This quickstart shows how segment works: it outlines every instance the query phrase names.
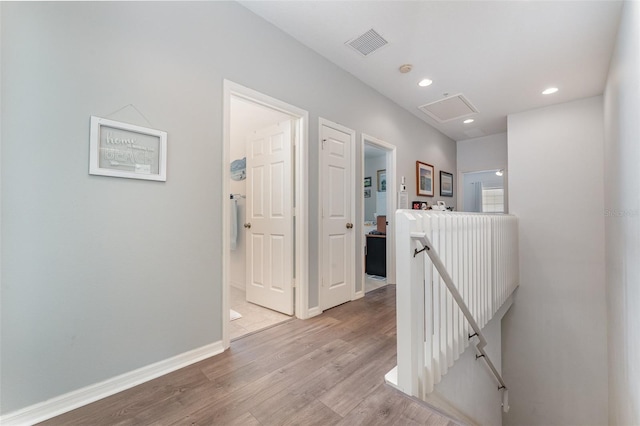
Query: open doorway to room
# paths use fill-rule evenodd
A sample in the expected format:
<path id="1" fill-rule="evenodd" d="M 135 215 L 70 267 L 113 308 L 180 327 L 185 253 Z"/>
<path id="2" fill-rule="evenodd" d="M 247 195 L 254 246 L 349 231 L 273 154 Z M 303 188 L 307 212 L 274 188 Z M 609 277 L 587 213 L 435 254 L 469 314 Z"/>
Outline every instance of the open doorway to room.
<path id="1" fill-rule="evenodd" d="M 362 287 L 364 294 L 388 284 L 395 284 L 395 265 L 393 253 L 394 241 L 393 225 L 397 195 L 395 181 L 395 146 L 366 135 L 362 135 L 362 151 L 363 191 L 361 197 L 363 214 L 361 244 L 363 248 L 364 258 L 362 276 Z"/>
<path id="2" fill-rule="evenodd" d="M 505 187 L 506 173 L 505 169 L 494 169 L 490 170 L 469 172 L 461 172 L 460 182 L 459 199 L 460 211 L 468 212 L 489 213 L 504 213 L 508 212 L 507 196 Z"/>
<path id="3" fill-rule="evenodd" d="M 307 112 L 233 83 L 225 81 L 224 117 L 223 230 L 223 298 L 222 309 L 223 341 L 226 349 L 232 340 L 290 319 L 295 315 L 304 319 L 306 312 L 306 280 L 296 280 L 297 276 L 306 276 L 308 251 L 306 230 L 307 198 L 301 189 L 307 187 L 306 156 Z"/>

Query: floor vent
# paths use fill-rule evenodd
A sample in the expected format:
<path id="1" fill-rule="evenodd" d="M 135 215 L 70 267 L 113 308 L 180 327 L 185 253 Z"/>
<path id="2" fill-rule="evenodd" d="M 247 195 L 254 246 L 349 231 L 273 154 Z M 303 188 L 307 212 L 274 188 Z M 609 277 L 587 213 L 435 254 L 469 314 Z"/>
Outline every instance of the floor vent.
<path id="1" fill-rule="evenodd" d="M 373 29 L 371 29 L 366 32 L 360 36 L 352 40 L 345 43 L 360 53 L 364 56 L 367 56 L 372 53 L 376 51 L 389 43 Z"/>
<path id="2" fill-rule="evenodd" d="M 419 109 L 440 123 L 443 123 L 475 114 L 479 111 L 472 105 L 470 101 L 461 94 L 457 94 L 431 103 L 420 106 Z"/>

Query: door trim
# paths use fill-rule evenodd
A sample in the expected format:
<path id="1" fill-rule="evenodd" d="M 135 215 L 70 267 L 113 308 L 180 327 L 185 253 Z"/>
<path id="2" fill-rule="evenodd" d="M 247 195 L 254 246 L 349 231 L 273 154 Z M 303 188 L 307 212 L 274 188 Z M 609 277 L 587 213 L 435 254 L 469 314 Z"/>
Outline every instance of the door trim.
<path id="1" fill-rule="evenodd" d="M 361 138 L 361 147 L 360 182 L 364 181 L 364 175 L 365 161 L 364 156 L 365 144 L 368 143 L 386 151 L 387 185 L 387 221 L 390 225 L 387 227 L 386 250 L 387 274 L 387 283 L 392 284 L 396 284 L 396 265 L 394 253 L 395 253 L 395 214 L 397 202 L 396 167 L 396 146 L 387 142 L 369 135 L 362 133 Z M 358 264 L 362 265 L 360 289 L 358 296 L 363 297 L 365 293 L 365 283 L 364 250 L 366 243 L 366 237 L 363 229 L 363 225 L 365 220 L 364 195 L 362 191 L 359 197 L 358 197 L 361 215 L 359 224 L 360 228 L 358 247 L 362 248 L 358 250 L 359 256 L 357 260 Z"/>
<path id="2" fill-rule="evenodd" d="M 351 205 L 351 212 L 352 222 L 354 222 L 356 205 L 356 167 L 356 131 L 326 119 L 319 117 L 318 134 L 318 159 L 319 163 L 318 172 L 318 189 L 318 248 L 321 259 L 318 268 L 318 309 L 313 311 L 319 314 L 323 311 L 323 303 L 322 286 L 324 275 L 323 266 L 324 264 L 323 253 L 323 234 L 324 230 L 322 214 L 323 199 L 322 176 L 322 127 L 326 126 L 345 133 L 349 135 L 351 140 L 351 185 L 352 190 Z M 350 290 L 351 300 L 358 298 L 356 294 L 356 285 L 355 268 L 352 269 L 352 285 Z M 354 238 L 355 249 L 350 254 L 350 260 L 355 266 L 357 246 L 357 238 Z M 358 232 L 357 223 L 353 231 Z"/>
<path id="3" fill-rule="evenodd" d="M 221 316 L 223 345 L 225 349 L 230 348 L 230 323 L 229 319 L 230 301 L 230 282 L 229 278 L 230 260 L 230 236 L 228 231 L 230 224 L 229 208 L 225 208 L 229 202 L 230 184 L 230 130 L 231 98 L 236 97 L 277 110 L 290 115 L 295 123 L 294 166 L 295 189 L 293 193 L 295 198 L 294 210 L 295 222 L 294 230 L 295 234 L 295 261 L 294 302 L 295 316 L 301 319 L 309 318 L 308 293 L 309 250 L 308 241 L 308 131 L 309 115 L 307 111 L 228 80 L 223 79 L 223 144 L 222 167 L 222 192 L 221 196 L 222 216 L 222 303 Z"/>

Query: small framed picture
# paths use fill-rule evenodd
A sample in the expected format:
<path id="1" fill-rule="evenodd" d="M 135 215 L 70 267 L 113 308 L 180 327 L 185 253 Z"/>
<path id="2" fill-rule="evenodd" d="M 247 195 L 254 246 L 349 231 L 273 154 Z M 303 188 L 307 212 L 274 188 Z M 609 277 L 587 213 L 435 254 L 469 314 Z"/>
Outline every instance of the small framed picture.
<path id="1" fill-rule="evenodd" d="M 453 174 L 444 171 L 440 171 L 440 196 L 453 197 Z"/>
<path id="2" fill-rule="evenodd" d="M 90 157 L 89 174 L 116 177 L 162 181 L 166 181 L 167 149 L 167 132 L 115 121 L 103 118 L 91 116 L 90 145 Z"/>
<path id="3" fill-rule="evenodd" d="M 373 186 L 372 185 L 372 178 L 370 177 L 365 177 L 364 180 L 364 186 L 365 188 Z"/>
<path id="4" fill-rule="evenodd" d="M 378 170 L 377 173 L 377 191 L 380 192 L 386 192 L 386 169 L 382 169 L 384 170 Z"/>
<path id="5" fill-rule="evenodd" d="M 371 189 L 369 188 L 365 188 L 364 191 L 364 198 L 371 198 Z"/>
<path id="6" fill-rule="evenodd" d="M 434 168 L 432 165 L 418 161 L 416 161 L 417 196 L 434 196 L 434 187 L 433 183 L 434 173 Z"/>

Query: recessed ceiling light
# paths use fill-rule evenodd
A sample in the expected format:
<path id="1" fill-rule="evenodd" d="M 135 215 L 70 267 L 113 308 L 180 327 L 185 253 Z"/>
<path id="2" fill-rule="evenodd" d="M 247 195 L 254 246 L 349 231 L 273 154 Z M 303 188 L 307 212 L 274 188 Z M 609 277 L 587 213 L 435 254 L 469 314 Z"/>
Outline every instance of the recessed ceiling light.
<path id="1" fill-rule="evenodd" d="M 545 95 L 556 93 L 559 89 L 556 87 L 551 87 L 546 89 L 541 93 Z"/>
<path id="2" fill-rule="evenodd" d="M 469 124 L 475 121 L 474 120 L 474 119 L 469 118 L 469 119 L 464 120 L 463 123 L 465 124 Z"/>
<path id="3" fill-rule="evenodd" d="M 422 80 L 417 84 L 421 87 L 426 87 L 432 84 L 434 82 L 431 80 L 426 78 Z"/>

